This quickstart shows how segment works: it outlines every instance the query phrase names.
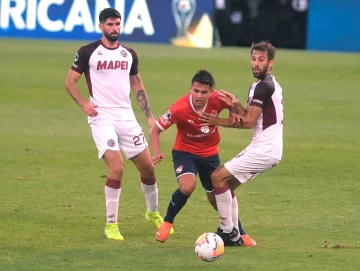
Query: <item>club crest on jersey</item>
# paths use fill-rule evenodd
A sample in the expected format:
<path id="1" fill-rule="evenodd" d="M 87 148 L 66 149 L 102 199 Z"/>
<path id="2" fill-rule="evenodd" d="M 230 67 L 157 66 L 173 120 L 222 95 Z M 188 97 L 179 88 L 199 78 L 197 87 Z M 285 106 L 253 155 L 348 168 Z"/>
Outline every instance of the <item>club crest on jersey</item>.
<path id="1" fill-rule="evenodd" d="M 112 139 L 111 139 L 107 141 L 107 145 L 110 147 L 114 147 L 115 145 L 115 141 Z"/>
<path id="2" fill-rule="evenodd" d="M 182 164 L 181 166 L 180 166 L 176 169 L 176 173 L 180 174 L 182 172 L 183 168 Z"/>
<path id="3" fill-rule="evenodd" d="M 74 62 L 77 62 L 79 58 L 79 54 L 77 52 L 74 59 Z"/>
<path id="4" fill-rule="evenodd" d="M 120 54 L 121 54 L 122 57 L 127 57 L 127 52 L 125 50 L 121 50 Z"/>
<path id="5" fill-rule="evenodd" d="M 205 134 L 209 133 L 210 129 L 209 130 L 209 126 L 205 125 L 207 126 L 202 126 L 201 128 L 201 132 Z"/>

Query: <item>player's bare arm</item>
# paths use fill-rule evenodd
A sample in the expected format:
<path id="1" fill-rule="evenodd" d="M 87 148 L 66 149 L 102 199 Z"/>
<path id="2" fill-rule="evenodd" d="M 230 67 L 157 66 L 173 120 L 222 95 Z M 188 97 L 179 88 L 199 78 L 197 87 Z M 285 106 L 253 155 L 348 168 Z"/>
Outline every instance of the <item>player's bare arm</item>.
<path id="1" fill-rule="evenodd" d="M 141 78 L 140 73 L 138 73 L 134 75 L 130 75 L 130 83 L 131 87 L 135 94 L 138 103 L 140 107 L 144 113 L 148 118 L 153 118 L 152 114 L 147 96 L 144 85 Z"/>
<path id="2" fill-rule="evenodd" d="M 97 116 L 98 112 L 96 110 L 97 105 L 95 105 L 92 103 L 87 101 L 81 94 L 76 84 L 79 79 L 80 79 L 81 75 L 81 74 L 77 72 L 70 69 L 65 82 L 66 89 L 69 94 L 80 106 L 86 115 L 90 116 L 92 117 Z"/>
<path id="3" fill-rule="evenodd" d="M 160 136 L 162 132 L 162 131 L 156 124 L 151 128 L 150 133 L 150 141 L 153 153 L 151 160 L 154 165 L 158 164 L 161 160 L 165 158 L 165 155 L 161 152 L 160 145 Z"/>
<path id="4" fill-rule="evenodd" d="M 239 121 L 233 122 L 229 117 L 228 119 L 224 118 L 219 118 L 212 114 L 205 113 L 205 112 L 200 115 L 200 120 L 204 123 L 200 124 L 203 126 L 208 125 L 215 125 L 232 128 L 246 129 L 250 129 L 253 128 L 257 120 L 260 116 L 262 112 L 262 108 L 257 106 L 248 106 L 246 111 L 247 111 L 246 115 Z"/>

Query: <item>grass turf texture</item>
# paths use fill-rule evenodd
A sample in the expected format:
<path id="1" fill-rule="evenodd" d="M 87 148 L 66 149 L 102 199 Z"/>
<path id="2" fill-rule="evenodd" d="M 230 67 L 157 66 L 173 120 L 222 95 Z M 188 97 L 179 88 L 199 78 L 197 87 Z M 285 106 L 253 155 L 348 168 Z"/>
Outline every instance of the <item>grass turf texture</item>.
<path id="1" fill-rule="evenodd" d="M 67 42 L 0 39 L 1 132 L 0 137 L 0 218 L 0 270 L 198 270 L 204 266 L 209 270 L 360 270 L 360 219 L 359 146 L 360 130 L 359 91 L 360 55 L 278 50 L 274 74 L 284 89 L 284 158 L 277 168 L 255 179 L 237 190 L 242 221 L 246 230 L 257 242 L 257 248 L 226 248 L 224 258 L 214 263 L 205 263 L 197 259 L 194 252 L 194 242 L 203 232 L 215 231 L 218 224 L 217 213 L 209 206 L 199 183 L 197 189 L 176 219 L 174 226 L 176 233 L 163 244 L 155 242 L 155 228 L 145 221 L 145 200 L 139 184 L 139 175 L 132 163 L 126 161 L 119 215 L 120 229 L 125 238 L 124 242 L 106 240 L 103 233 L 105 222 L 104 184 L 107 172 L 103 162 L 97 160 L 97 152 L 84 114 L 65 91 L 64 81 L 77 49 L 86 42 Z M 246 102 L 248 88 L 253 81 L 249 63 L 250 59 L 249 49 L 225 48 L 207 50 L 178 48 L 157 45 L 127 44 L 137 51 L 140 61 L 140 70 L 155 118 L 165 112 L 170 104 L 188 91 L 192 76 L 199 68 L 208 68 L 217 80 L 217 87 L 235 93 L 241 101 Z M 162 148 L 167 157 L 157 168 L 160 210 L 164 215 L 172 192 L 177 188 L 172 167 L 171 151 L 176 130 L 173 126 L 162 137 Z M 220 153 L 223 163 L 239 152 L 251 141 L 251 131 L 222 128 Z M 147 121 L 137 104 L 132 103 L 144 131 L 148 132 Z M 83 76 L 80 85 L 83 95 L 88 96 Z"/>

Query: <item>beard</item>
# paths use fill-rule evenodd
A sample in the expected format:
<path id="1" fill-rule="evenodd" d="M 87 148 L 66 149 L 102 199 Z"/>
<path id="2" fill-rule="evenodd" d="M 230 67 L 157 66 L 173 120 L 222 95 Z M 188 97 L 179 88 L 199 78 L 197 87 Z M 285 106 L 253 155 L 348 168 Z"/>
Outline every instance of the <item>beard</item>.
<path id="1" fill-rule="evenodd" d="M 255 68 L 256 70 L 255 72 L 254 67 L 252 70 L 253 74 L 254 77 L 258 79 L 261 79 L 268 71 L 268 65 L 262 70 L 258 67 Z"/>
<path id="2" fill-rule="evenodd" d="M 119 34 L 113 35 L 111 35 L 116 33 L 104 33 L 105 38 L 109 40 L 110 42 L 114 42 L 118 41 L 119 37 Z"/>

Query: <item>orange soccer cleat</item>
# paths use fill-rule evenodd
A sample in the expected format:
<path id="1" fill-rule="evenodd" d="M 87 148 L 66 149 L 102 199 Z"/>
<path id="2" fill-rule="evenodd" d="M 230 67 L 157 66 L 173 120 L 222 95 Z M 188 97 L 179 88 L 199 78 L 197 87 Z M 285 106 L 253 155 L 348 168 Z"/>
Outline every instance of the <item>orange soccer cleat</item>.
<path id="1" fill-rule="evenodd" d="M 164 242 L 167 240 L 169 235 L 172 228 L 172 223 L 165 221 L 160 225 L 160 226 L 156 232 L 156 240 L 163 243 Z"/>
<path id="2" fill-rule="evenodd" d="M 251 247 L 256 246 L 256 241 L 251 238 L 251 237 L 245 234 L 243 235 L 241 235 L 241 236 L 244 241 L 243 246 L 247 246 Z"/>

